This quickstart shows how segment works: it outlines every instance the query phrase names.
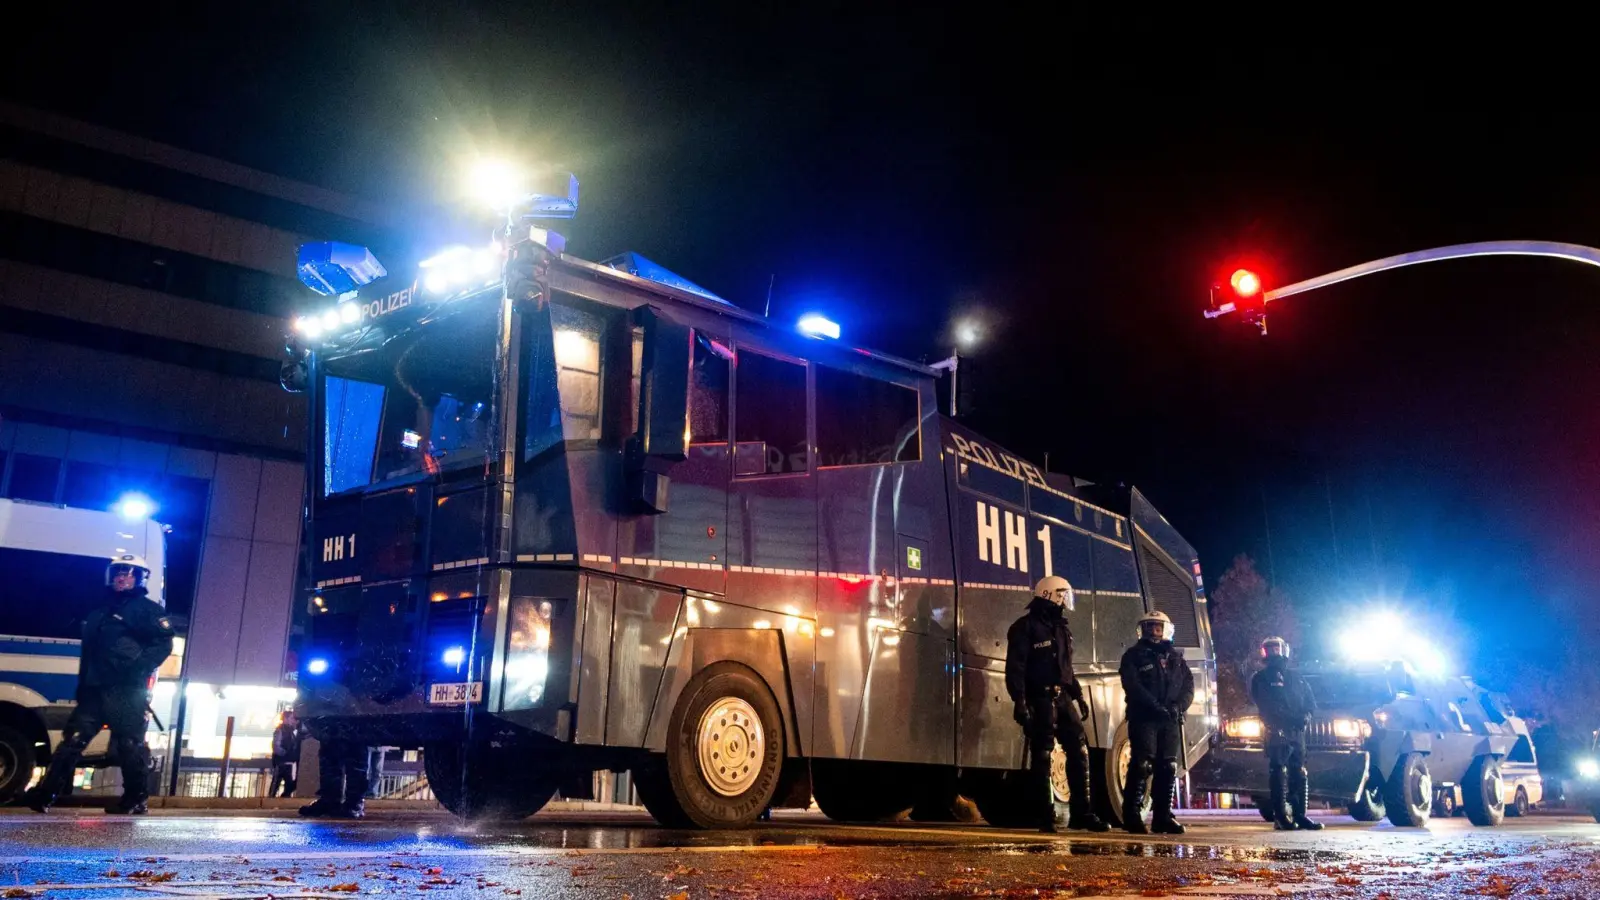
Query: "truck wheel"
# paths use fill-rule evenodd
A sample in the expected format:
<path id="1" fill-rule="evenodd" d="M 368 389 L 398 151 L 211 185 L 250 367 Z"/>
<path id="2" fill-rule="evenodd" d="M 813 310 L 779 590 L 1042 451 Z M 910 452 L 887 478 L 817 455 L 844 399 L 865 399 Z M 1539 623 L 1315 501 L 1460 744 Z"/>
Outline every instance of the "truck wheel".
<path id="1" fill-rule="evenodd" d="M 1488 754 L 1476 758 L 1468 770 L 1463 783 L 1464 805 L 1467 817 L 1475 826 L 1486 827 L 1498 826 L 1503 822 L 1505 811 L 1502 777 L 1498 760 Z"/>
<path id="2" fill-rule="evenodd" d="M 37 761 L 37 750 L 33 741 L 14 729 L 0 725 L 0 805 L 8 802 L 21 794 L 31 780 Z"/>
<path id="3" fill-rule="evenodd" d="M 854 760 L 816 759 L 811 762 L 813 796 L 820 810 L 832 820 L 844 822 L 871 822 L 892 820 L 904 817 L 916 803 L 916 787 L 906 772 L 891 764 Z"/>
<path id="4" fill-rule="evenodd" d="M 653 794 L 651 810 L 663 824 L 676 827 L 719 828 L 743 827 L 755 821 L 775 795 L 784 756 L 784 729 L 779 709 L 769 689 L 754 673 L 740 664 L 723 662 L 708 667 L 692 678 L 675 705 L 669 725 L 667 749 L 661 772 L 641 778 L 641 796 Z M 647 791 L 642 784 L 657 779 Z M 661 788 L 670 788 L 669 796 L 662 796 Z"/>
<path id="5" fill-rule="evenodd" d="M 1526 789 L 1520 786 L 1515 791 L 1513 802 L 1505 808 L 1506 815 L 1519 818 L 1527 815 L 1532 807 Z"/>
<path id="6" fill-rule="evenodd" d="M 520 755 L 506 749 L 442 742 L 424 747 L 424 769 L 434 796 L 448 810 L 459 817 L 472 820 L 516 821 L 536 813 L 548 803 L 558 789 L 559 777 L 530 754 Z"/>
<path id="7" fill-rule="evenodd" d="M 1360 822 L 1377 822 L 1386 816 L 1386 806 L 1383 794 L 1383 785 L 1375 778 L 1370 776 L 1359 798 L 1348 807 L 1347 811 L 1352 818 Z"/>
<path id="8" fill-rule="evenodd" d="M 1270 805 L 1270 798 L 1266 795 L 1251 795 L 1251 801 L 1254 806 L 1263 820 L 1270 822 L 1274 821 L 1274 817 Z"/>
<path id="9" fill-rule="evenodd" d="M 1401 756 L 1384 788 L 1384 797 L 1388 819 L 1395 825 L 1405 827 L 1425 827 L 1431 814 L 1433 792 L 1431 776 L 1425 754 L 1410 752 Z"/>
<path id="10" fill-rule="evenodd" d="M 1003 828 L 1036 828 L 1041 825 L 1040 814 L 1046 802 L 1050 802 L 1053 814 L 1059 818 L 1059 807 L 1053 802 L 1053 797 L 1048 800 L 1032 794 L 1037 785 L 1026 769 L 986 773 L 974 790 L 974 800 L 983 819 L 993 826 Z"/>

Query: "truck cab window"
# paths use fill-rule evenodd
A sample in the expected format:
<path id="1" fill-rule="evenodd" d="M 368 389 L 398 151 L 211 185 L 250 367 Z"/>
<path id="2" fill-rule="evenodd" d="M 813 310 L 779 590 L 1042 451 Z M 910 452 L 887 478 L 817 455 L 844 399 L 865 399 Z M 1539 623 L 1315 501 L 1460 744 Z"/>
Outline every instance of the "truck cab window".
<path id="1" fill-rule="evenodd" d="M 728 438 L 729 360 L 732 351 L 702 333 L 696 331 L 690 385 L 689 414 L 691 444 L 724 444 Z"/>
<path id="2" fill-rule="evenodd" d="M 602 373 L 601 351 L 604 323 L 599 315 L 564 305 L 552 305 L 550 309 L 554 352 L 563 436 L 567 440 L 599 440 L 602 432 Z"/>
<path id="3" fill-rule="evenodd" d="M 746 350 L 739 350 L 736 369 L 735 474 L 741 476 L 806 472 L 809 468 L 807 449 L 806 371 L 804 365 L 776 359 Z"/>
<path id="4" fill-rule="evenodd" d="M 919 406 L 917 394 L 910 388 L 820 365 L 816 373 L 818 464 L 825 467 L 906 462 L 920 459 Z"/>

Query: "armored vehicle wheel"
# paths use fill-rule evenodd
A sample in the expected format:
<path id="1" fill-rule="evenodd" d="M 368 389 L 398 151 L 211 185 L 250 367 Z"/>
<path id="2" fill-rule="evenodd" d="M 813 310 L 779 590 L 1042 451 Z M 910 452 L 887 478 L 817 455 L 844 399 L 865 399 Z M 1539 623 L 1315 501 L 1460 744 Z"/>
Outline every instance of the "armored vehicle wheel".
<path id="1" fill-rule="evenodd" d="M 1404 827 L 1425 827 L 1431 814 L 1433 795 L 1432 780 L 1424 753 L 1404 753 L 1396 763 L 1394 770 L 1384 788 L 1384 796 L 1388 817 L 1393 824 Z"/>
<path id="2" fill-rule="evenodd" d="M 1382 784 L 1374 777 L 1370 777 L 1360 797 L 1348 807 L 1347 812 L 1358 822 L 1377 822 L 1386 816 L 1386 806 Z"/>
<path id="3" fill-rule="evenodd" d="M 37 761 L 37 754 L 34 742 L 12 728 L 0 725 L 0 804 L 6 803 L 23 792 L 32 777 Z"/>
<path id="4" fill-rule="evenodd" d="M 813 796 L 820 810 L 834 821 L 871 822 L 903 818 L 917 802 L 917 792 L 907 773 L 892 765 L 867 761 L 816 759 L 811 764 Z"/>
<path id="5" fill-rule="evenodd" d="M 1519 818 L 1527 815 L 1532 807 L 1526 789 L 1520 786 L 1515 791 L 1513 802 L 1505 808 L 1506 815 Z"/>
<path id="6" fill-rule="evenodd" d="M 1468 770 L 1463 783 L 1463 804 L 1468 818 L 1475 826 L 1486 827 L 1498 826 L 1503 822 L 1505 811 L 1502 777 L 1498 760 L 1491 756 L 1484 755 L 1476 758 Z"/>
<path id="7" fill-rule="evenodd" d="M 470 746 L 459 743 L 437 743 L 424 747 L 424 767 L 433 794 L 446 809 L 464 819 L 520 820 L 537 812 L 547 804 L 558 789 L 559 777 L 531 755 L 519 756 L 504 749 Z"/>
<path id="8" fill-rule="evenodd" d="M 974 790 L 974 800 L 984 819 L 991 825 L 1004 828 L 1033 828 L 1041 825 L 1040 814 L 1048 803 L 1052 817 L 1059 821 L 1066 812 L 1066 798 L 1058 794 L 1054 783 L 1048 788 L 1049 796 L 1042 797 L 1032 794 L 1038 785 L 1025 770 L 989 773 Z"/>
<path id="9" fill-rule="evenodd" d="M 725 828 L 743 827 L 755 821 L 775 795 L 784 755 L 784 733 L 780 711 L 767 686 L 751 670 L 737 663 L 712 664 L 693 677 L 680 695 L 669 722 L 666 754 L 635 770 L 636 781 L 646 808 L 667 827 Z"/>
<path id="10" fill-rule="evenodd" d="M 1114 730 L 1110 749 L 1090 749 L 1092 788 L 1092 803 L 1099 817 L 1116 827 L 1123 826 L 1122 810 L 1126 775 L 1131 761 L 1131 744 L 1129 740 L 1127 724 L 1123 722 Z M 1152 806 L 1148 791 L 1141 809 L 1146 811 Z"/>

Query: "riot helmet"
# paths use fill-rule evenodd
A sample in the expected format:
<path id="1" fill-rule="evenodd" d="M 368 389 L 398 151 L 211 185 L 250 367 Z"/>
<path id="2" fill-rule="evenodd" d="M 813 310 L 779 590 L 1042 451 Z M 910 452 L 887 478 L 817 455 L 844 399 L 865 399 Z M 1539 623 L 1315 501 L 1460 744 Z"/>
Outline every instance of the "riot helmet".
<path id="1" fill-rule="evenodd" d="M 1139 639 L 1151 643 L 1159 643 L 1172 640 L 1174 636 L 1174 627 L 1170 618 L 1166 613 L 1159 611 L 1153 611 L 1145 614 L 1138 621 Z"/>
<path id="2" fill-rule="evenodd" d="M 121 592 L 145 589 L 151 570 L 149 565 L 142 557 L 132 554 L 121 554 L 111 559 L 106 569 L 105 584 L 108 588 Z M 131 581 L 118 582 L 120 576 L 131 576 Z"/>
<path id="3" fill-rule="evenodd" d="M 1280 636 L 1273 636 L 1262 640 L 1260 647 L 1260 656 L 1264 663 L 1270 666 L 1275 665 L 1286 665 L 1291 655 L 1291 647 L 1287 640 Z"/>
<path id="4" fill-rule="evenodd" d="M 1063 577 L 1051 575 L 1040 580 L 1034 588 L 1034 598 L 1047 600 L 1065 611 L 1072 611 L 1075 607 L 1075 593 L 1070 583 Z"/>

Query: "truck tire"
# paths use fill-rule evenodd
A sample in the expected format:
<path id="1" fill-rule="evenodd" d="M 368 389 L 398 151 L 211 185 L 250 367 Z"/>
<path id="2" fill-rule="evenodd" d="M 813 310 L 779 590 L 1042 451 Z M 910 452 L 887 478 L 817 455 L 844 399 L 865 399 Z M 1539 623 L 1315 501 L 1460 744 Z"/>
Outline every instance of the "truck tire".
<path id="1" fill-rule="evenodd" d="M 1513 802 L 1505 807 L 1505 812 L 1507 816 L 1520 818 L 1527 815 L 1532 807 L 1527 793 L 1524 787 L 1518 786 L 1514 795 Z"/>
<path id="2" fill-rule="evenodd" d="M 1475 758 L 1468 770 L 1462 785 L 1463 803 L 1467 817 L 1477 827 L 1492 827 L 1500 825 L 1505 818 L 1505 807 L 1502 778 L 1499 761 L 1492 756 L 1483 755 Z"/>
<path id="3" fill-rule="evenodd" d="M 1412 752 L 1401 755 L 1384 787 L 1384 796 L 1387 817 L 1394 825 L 1404 827 L 1426 827 L 1430 816 L 1433 797 L 1432 782 L 1426 756 L 1420 753 Z"/>
<path id="4" fill-rule="evenodd" d="M 817 759 L 811 762 L 813 797 L 821 811 L 832 820 L 844 822 L 870 822 L 889 821 L 905 817 L 911 811 L 917 800 L 916 786 L 905 772 L 890 764 L 853 760 Z"/>
<path id="5" fill-rule="evenodd" d="M 37 761 L 37 749 L 34 742 L 21 733 L 9 727 L 0 724 L 0 805 L 9 802 L 21 794 L 31 780 Z"/>
<path id="6" fill-rule="evenodd" d="M 785 732 L 779 708 L 767 685 L 749 667 L 724 661 L 707 667 L 690 679 L 674 707 L 668 727 L 666 754 L 659 771 L 647 772 L 640 784 L 656 780 L 648 789 L 641 788 L 641 796 L 653 795 L 647 807 L 666 826 L 714 829 L 746 827 L 757 819 L 775 796 L 784 758 Z M 662 788 L 671 788 L 665 797 Z"/>
<path id="7" fill-rule="evenodd" d="M 1008 770 L 988 773 L 973 789 L 973 798 L 984 820 L 993 826 L 1003 828 L 1036 828 L 1041 825 L 1040 814 L 1047 801 L 1055 818 L 1059 820 L 1065 805 L 1055 801 L 1053 787 L 1049 799 L 1032 795 L 1036 783 L 1030 778 L 1027 770 Z"/>
<path id="8" fill-rule="evenodd" d="M 1386 806 L 1383 794 L 1383 786 L 1377 779 L 1369 776 L 1368 782 L 1363 789 L 1361 796 L 1347 808 L 1348 814 L 1358 822 L 1378 822 L 1386 816 Z"/>
<path id="9" fill-rule="evenodd" d="M 560 775 L 536 764 L 536 758 L 518 757 L 505 749 L 473 746 L 457 742 L 443 742 L 425 746 L 423 760 L 430 787 L 436 799 L 448 810 L 460 818 L 471 820 L 517 821 L 536 813 L 546 805 L 558 790 Z"/>

